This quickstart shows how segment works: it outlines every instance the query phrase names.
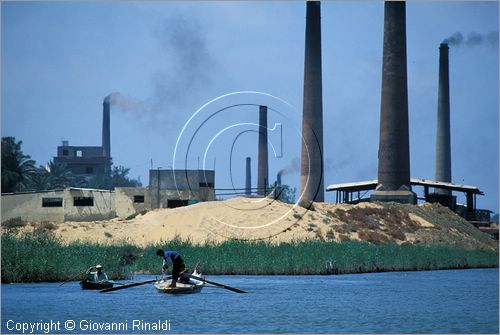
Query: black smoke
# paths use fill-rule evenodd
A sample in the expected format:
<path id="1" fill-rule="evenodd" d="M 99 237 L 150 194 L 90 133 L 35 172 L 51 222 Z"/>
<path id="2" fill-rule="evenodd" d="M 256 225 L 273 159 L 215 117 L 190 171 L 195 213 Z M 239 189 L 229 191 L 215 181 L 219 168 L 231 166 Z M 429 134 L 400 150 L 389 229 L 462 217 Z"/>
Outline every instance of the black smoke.
<path id="1" fill-rule="evenodd" d="M 481 45 L 498 46 L 498 40 L 499 38 L 498 31 L 492 31 L 483 34 L 475 32 L 469 32 L 465 38 L 461 32 L 457 32 L 450 36 L 444 39 L 442 43 L 446 43 L 450 46 L 457 47 L 472 47 Z"/>

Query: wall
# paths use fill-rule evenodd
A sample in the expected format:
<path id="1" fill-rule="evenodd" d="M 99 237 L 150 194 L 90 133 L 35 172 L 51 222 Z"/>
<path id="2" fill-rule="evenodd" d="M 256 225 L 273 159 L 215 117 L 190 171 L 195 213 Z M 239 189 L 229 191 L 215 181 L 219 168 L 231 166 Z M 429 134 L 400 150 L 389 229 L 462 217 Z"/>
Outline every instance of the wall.
<path id="1" fill-rule="evenodd" d="M 111 219 L 116 217 L 114 191 L 85 189 L 66 189 L 64 193 L 64 221 L 94 221 Z M 74 197 L 94 197 L 94 206 L 74 206 Z"/>
<path id="2" fill-rule="evenodd" d="M 42 207 L 42 198 L 63 198 L 63 206 L 64 206 L 64 190 L 59 190 L 57 191 L 38 192 L 9 194 L 2 194 L 1 199 L 1 222 L 16 217 L 21 217 L 24 221 L 37 222 L 47 221 L 54 222 L 64 222 L 64 207 L 46 207 Z"/>
<path id="3" fill-rule="evenodd" d="M 211 170 L 150 170 L 149 181 L 149 191 L 151 208 L 165 208 L 169 207 L 168 202 L 170 200 L 210 201 L 215 199 L 214 182 L 215 184 L 215 172 Z"/>
<path id="4" fill-rule="evenodd" d="M 116 214 L 118 217 L 125 218 L 129 217 L 131 215 L 145 211 L 151 209 L 151 205 L 149 192 L 147 188 L 123 187 L 115 188 L 115 200 Z M 144 196 L 144 203 L 134 203 L 134 196 L 138 196 L 140 195 Z"/>

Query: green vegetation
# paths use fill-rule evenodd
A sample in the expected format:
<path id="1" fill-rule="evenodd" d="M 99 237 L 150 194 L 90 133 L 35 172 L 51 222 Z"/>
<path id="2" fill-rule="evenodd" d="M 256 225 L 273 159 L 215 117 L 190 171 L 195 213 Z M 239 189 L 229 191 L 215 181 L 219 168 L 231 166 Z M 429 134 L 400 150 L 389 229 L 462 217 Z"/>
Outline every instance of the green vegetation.
<path id="1" fill-rule="evenodd" d="M 35 161 L 32 160 L 29 155 L 24 154 L 21 149 L 22 141 L 16 142 L 14 137 L 2 137 L 1 146 L 1 185 L 3 194 L 23 190 L 30 182 L 30 176 L 35 172 Z"/>
<path id="2" fill-rule="evenodd" d="M 142 186 L 141 181 L 137 179 L 130 179 L 128 176 L 130 169 L 122 166 L 113 166 L 111 172 L 109 176 L 101 174 L 93 177 L 87 183 L 86 187 L 92 188 L 103 189 L 107 189 L 111 190 L 117 187 L 138 187 Z"/>
<path id="3" fill-rule="evenodd" d="M 141 248 L 129 244 L 107 245 L 79 242 L 64 245 L 62 241 L 49 232 L 35 232 L 18 237 L 6 232 L 2 237 L 2 282 L 51 281 L 67 280 L 76 277 L 91 266 L 101 262 L 112 279 L 123 278 L 132 273 L 144 273 L 159 274 L 162 261 L 154 254 L 159 247 L 181 252 L 188 267 L 192 267 L 199 260 L 204 274 L 281 275 L 326 274 L 326 261 L 336 261 L 336 273 L 353 273 L 383 271 L 399 271 L 453 269 L 477 267 L 498 267 L 498 251 L 471 250 L 444 246 L 416 246 L 385 243 L 376 244 L 350 241 L 337 243 L 319 241 L 306 241 L 276 245 L 263 242 L 228 241 L 221 244 L 209 243 L 198 245 L 178 239 L 162 244 Z"/>
<path id="4" fill-rule="evenodd" d="M 29 155 L 25 155 L 21 149 L 22 141 L 16 142 L 15 137 L 2 137 L 2 168 L 1 174 L 2 184 L 2 192 L 5 193 L 25 191 L 35 191 L 60 189 L 68 187 L 83 187 L 113 190 L 116 187 L 139 187 L 143 184 L 139 180 L 128 178 L 129 169 L 122 166 L 113 166 L 110 175 L 97 175 L 93 177 L 88 181 L 81 176 L 75 174 L 63 163 L 57 163 L 50 161 L 44 166 L 35 167 L 36 163 Z"/>

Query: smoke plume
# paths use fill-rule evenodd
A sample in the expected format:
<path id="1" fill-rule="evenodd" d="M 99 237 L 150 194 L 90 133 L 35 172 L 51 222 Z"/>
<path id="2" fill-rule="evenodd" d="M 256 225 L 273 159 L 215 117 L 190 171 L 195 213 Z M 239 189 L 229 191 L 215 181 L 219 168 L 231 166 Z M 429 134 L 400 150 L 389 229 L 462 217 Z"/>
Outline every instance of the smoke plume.
<path id="1" fill-rule="evenodd" d="M 134 116 L 146 120 L 151 127 L 164 135 L 166 126 L 173 126 L 174 121 L 168 116 L 180 110 L 188 109 L 193 110 L 197 105 L 193 106 L 193 97 L 199 96 L 199 89 L 207 87 L 214 70 L 215 60 L 208 50 L 203 28 L 196 16 L 190 13 L 189 19 L 180 12 L 165 19 L 151 34 L 158 42 L 160 52 L 157 57 L 161 60 L 157 71 L 151 75 L 152 90 L 151 95 L 142 101 L 122 95 L 118 92 L 112 93 L 105 98 L 109 103 Z"/>
<path id="2" fill-rule="evenodd" d="M 143 102 L 137 101 L 131 98 L 126 97 L 122 95 L 118 92 L 114 92 L 105 97 L 104 101 L 112 105 L 118 106 L 125 110 L 135 114 L 137 114 L 137 116 L 141 116 L 142 114 L 146 109 Z"/>
<path id="3" fill-rule="evenodd" d="M 283 176 L 300 172 L 300 159 L 297 157 L 296 157 L 292 159 L 292 160 L 287 167 L 286 167 L 282 169 L 277 173 Z"/>
<path id="4" fill-rule="evenodd" d="M 195 16 L 190 15 L 188 19 L 183 13 L 178 13 L 164 20 L 160 27 L 155 30 L 153 35 L 158 41 L 164 54 L 163 56 L 166 61 L 164 65 L 164 69 L 153 75 L 154 94 L 152 103 L 154 108 L 161 110 L 174 107 L 173 105 L 184 102 L 187 98 L 192 96 L 193 92 L 200 88 L 204 88 L 210 83 L 215 63 L 215 59 L 210 53 L 202 25 Z"/>
<path id="5" fill-rule="evenodd" d="M 491 31 L 487 33 L 481 34 L 476 32 L 472 32 L 468 33 L 466 39 L 461 32 L 457 32 L 449 37 L 444 39 L 442 43 L 446 43 L 450 46 L 459 47 L 463 46 L 470 47 L 478 46 L 483 44 L 493 46 L 498 46 L 498 31 Z"/>

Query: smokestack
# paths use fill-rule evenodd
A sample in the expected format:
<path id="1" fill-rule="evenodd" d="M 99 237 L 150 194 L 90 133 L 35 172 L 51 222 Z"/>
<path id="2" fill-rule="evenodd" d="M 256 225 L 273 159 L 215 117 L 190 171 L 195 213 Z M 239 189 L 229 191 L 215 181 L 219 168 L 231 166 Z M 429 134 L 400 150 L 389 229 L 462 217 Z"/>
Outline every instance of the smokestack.
<path id="1" fill-rule="evenodd" d="M 416 195 L 411 191 L 410 176 L 409 137 L 408 114 L 407 73 L 406 44 L 406 30 L 405 1 L 385 1 L 384 6 L 384 29 L 382 83 L 379 145 L 378 158 L 378 185 L 371 197 L 371 201 L 391 201 L 403 203 L 416 203 Z"/>
<path id="2" fill-rule="evenodd" d="M 437 117 L 436 148 L 436 160 L 435 181 L 451 182 L 451 148 L 450 141 L 450 110 L 449 87 L 449 69 L 448 44 L 444 43 L 441 43 L 439 49 L 440 53 L 439 64 L 438 104 Z M 450 190 L 436 189 L 435 192 L 440 194 L 451 195 Z"/>
<path id="3" fill-rule="evenodd" d="M 257 182 L 258 194 L 262 195 L 266 195 L 266 191 L 268 186 L 268 155 L 267 116 L 267 106 L 259 106 L 259 131 L 258 154 L 258 171 Z"/>
<path id="4" fill-rule="evenodd" d="M 245 189 L 245 194 L 247 195 L 251 195 L 251 157 L 246 157 L 246 170 Z"/>
<path id="5" fill-rule="evenodd" d="M 323 124 L 322 101 L 322 73 L 321 50 L 321 36 L 320 1 L 307 1 L 306 18 L 305 47 L 304 78 L 302 129 L 301 170 L 300 182 L 301 184 L 301 200 L 323 202 L 324 198 L 323 161 Z"/>
<path id="6" fill-rule="evenodd" d="M 281 185 L 282 183 L 282 173 L 281 171 L 277 173 L 277 185 Z"/>
<path id="7" fill-rule="evenodd" d="M 105 169 L 105 173 L 109 173 L 111 168 L 110 141 L 110 104 L 109 97 L 106 97 L 103 102 L 103 118 L 102 139 L 102 143 L 103 157 L 107 157 L 109 161 Z"/>

